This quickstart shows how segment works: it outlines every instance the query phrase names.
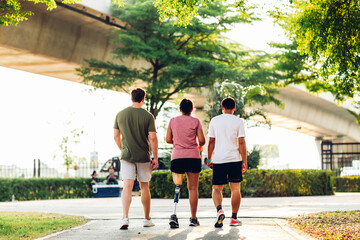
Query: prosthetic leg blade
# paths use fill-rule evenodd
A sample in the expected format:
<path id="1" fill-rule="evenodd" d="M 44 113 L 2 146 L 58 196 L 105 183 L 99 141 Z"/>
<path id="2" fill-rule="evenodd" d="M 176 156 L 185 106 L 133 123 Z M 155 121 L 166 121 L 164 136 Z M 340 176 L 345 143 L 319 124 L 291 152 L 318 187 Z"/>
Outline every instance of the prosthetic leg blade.
<path id="1" fill-rule="evenodd" d="M 170 228 L 179 228 L 178 217 L 177 219 L 176 212 L 176 208 L 178 201 L 179 203 L 180 191 L 180 185 L 176 185 L 175 189 L 174 204 L 174 208 L 173 215 L 171 215 L 169 224 L 170 226 Z"/>

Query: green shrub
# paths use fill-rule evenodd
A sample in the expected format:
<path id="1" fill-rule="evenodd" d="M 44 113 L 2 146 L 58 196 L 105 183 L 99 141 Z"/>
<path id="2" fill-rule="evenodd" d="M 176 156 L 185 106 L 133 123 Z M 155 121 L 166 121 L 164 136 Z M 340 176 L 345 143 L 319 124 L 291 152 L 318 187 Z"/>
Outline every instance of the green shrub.
<path id="1" fill-rule="evenodd" d="M 333 194 L 333 188 L 331 178 L 331 172 L 320 170 L 265 170 L 251 169 L 245 174 L 241 187 L 242 196 L 259 196 L 263 197 L 276 196 L 300 196 L 323 195 L 329 195 Z M 92 196 L 88 178 L 70 178 L 66 179 L 58 178 L 9 179 L 0 178 L 0 201 L 10 201 L 12 196 L 15 195 L 16 200 L 33 200 L 54 199 L 77 198 L 87 198 Z M 150 183 L 150 190 L 153 198 L 166 198 L 170 199 L 174 197 L 174 192 L 175 186 L 172 180 L 172 175 L 170 171 L 157 171 L 152 174 L 152 179 Z M 200 173 L 199 182 L 199 198 L 211 198 L 212 190 L 212 170 L 204 170 Z M 335 182 L 338 191 L 359 191 L 360 181 L 360 177 L 350 177 L 348 178 L 337 178 Z M 181 189 L 181 198 L 188 198 L 187 184 L 187 180 L 185 176 Z M 225 185 L 223 191 L 224 197 L 230 197 L 231 192 L 228 185 Z M 342 190 L 339 186 L 344 186 L 348 190 Z"/>
<path id="2" fill-rule="evenodd" d="M 331 178 L 332 173 L 330 171 L 318 170 L 266 170 L 250 169 L 244 176 L 241 188 L 241 192 L 243 196 L 257 196 L 261 197 L 280 196 L 300 196 L 323 195 L 333 195 L 333 188 Z M 172 176 L 170 171 L 159 171 L 153 173 L 150 188 L 151 193 L 153 198 L 173 198 L 175 186 L 172 181 Z M 212 170 L 204 170 L 200 173 L 199 184 L 199 198 L 211 198 L 212 186 L 211 182 L 212 176 Z M 184 181 L 181 188 L 181 197 L 188 198 L 188 194 L 186 184 L 186 177 L 184 177 Z M 229 186 L 225 184 L 223 191 L 223 197 L 230 197 L 231 192 Z"/>
<path id="3" fill-rule="evenodd" d="M 259 147 L 255 146 L 250 150 L 251 151 L 247 150 L 247 161 L 248 167 L 249 169 L 258 168 L 259 162 L 260 164 L 261 154 L 261 149 Z"/>
<path id="4" fill-rule="evenodd" d="M 35 200 L 54 199 L 77 198 L 84 198 L 91 197 L 92 193 L 90 189 L 88 184 L 90 179 L 86 178 L 70 178 L 66 179 L 58 178 L 49 178 L 17 179 L 10 179 L 0 178 L 0 201 L 10 201 L 12 196 L 15 195 L 16 200 Z"/>
<path id="5" fill-rule="evenodd" d="M 297 196 L 326 195 L 333 194 L 331 178 L 331 172 L 320 170 L 257 170 L 249 170 L 244 176 L 244 182 L 242 185 L 242 193 L 246 196 Z"/>
<path id="6" fill-rule="evenodd" d="M 335 189 L 336 187 L 336 192 L 360 192 L 360 176 L 351 176 L 347 177 L 335 177 L 334 181 Z"/>

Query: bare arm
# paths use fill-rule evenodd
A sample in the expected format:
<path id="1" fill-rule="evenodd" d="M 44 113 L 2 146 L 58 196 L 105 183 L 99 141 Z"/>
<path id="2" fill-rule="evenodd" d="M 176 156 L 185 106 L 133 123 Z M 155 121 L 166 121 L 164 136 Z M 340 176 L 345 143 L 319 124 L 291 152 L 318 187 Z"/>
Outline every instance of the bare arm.
<path id="1" fill-rule="evenodd" d="M 153 170 L 155 170 L 158 166 L 158 141 L 157 137 L 156 132 L 149 132 L 149 139 L 151 148 L 153 153 L 154 159 L 151 164 L 152 171 Z"/>
<path id="2" fill-rule="evenodd" d="M 166 142 L 170 144 L 173 144 L 173 139 L 172 132 L 170 128 L 168 128 L 167 131 L 166 138 Z"/>
<path id="3" fill-rule="evenodd" d="M 212 156 L 214 151 L 215 142 L 215 138 L 210 137 L 209 139 L 208 150 L 208 161 L 211 161 L 207 163 L 207 164 L 211 169 L 213 164 L 212 160 Z"/>
<path id="4" fill-rule="evenodd" d="M 121 150 L 122 146 L 121 133 L 119 129 L 114 129 L 114 139 L 119 149 Z"/>
<path id="5" fill-rule="evenodd" d="M 247 167 L 247 154 L 245 138 L 244 137 L 240 137 L 241 138 L 238 138 L 239 153 L 240 153 L 243 163 L 242 172 L 245 173 L 246 173 L 248 165 Z"/>
<path id="6" fill-rule="evenodd" d="M 205 139 L 204 134 L 202 129 L 198 129 L 200 130 L 197 130 L 197 134 L 199 145 L 199 146 L 203 146 L 205 143 Z"/>

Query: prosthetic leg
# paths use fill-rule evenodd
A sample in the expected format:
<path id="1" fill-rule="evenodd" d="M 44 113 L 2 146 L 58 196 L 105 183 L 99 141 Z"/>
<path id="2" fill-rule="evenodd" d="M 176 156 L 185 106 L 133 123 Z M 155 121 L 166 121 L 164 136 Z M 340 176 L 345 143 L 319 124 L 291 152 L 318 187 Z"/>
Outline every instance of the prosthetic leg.
<path id="1" fill-rule="evenodd" d="M 177 219 L 176 212 L 176 208 L 178 201 L 179 203 L 181 184 L 182 184 L 183 174 L 179 174 L 173 173 L 173 178 L 174 182 L 176 185 L 175 189 L 174 204 L 174 208 L 173 213 L 170 218 L 170 223 L 169 221 L 170 228 L 179 228 L 178 217 Z"/>

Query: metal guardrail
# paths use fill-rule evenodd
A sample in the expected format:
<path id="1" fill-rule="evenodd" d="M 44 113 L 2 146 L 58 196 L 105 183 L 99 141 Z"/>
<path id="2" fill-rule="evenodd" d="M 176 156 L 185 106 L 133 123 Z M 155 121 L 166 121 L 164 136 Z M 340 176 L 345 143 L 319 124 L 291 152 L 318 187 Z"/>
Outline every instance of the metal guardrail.
<path id="1" fill-rule="evenodd" d="M 65 166 L 61 167 L 54 168 L 44 165 L 40 165 L 39 169 L 36 165 L 36 168 L 22 168 L 18 166 L 14 165 L 8 166 L 0 166 L 0 178 L 31 178 L 35 177 L 46 178 L 53 178 L 76 177 L 89 178 L 94 169 L 95 170 L 99 170 L 89 166 L 89 164 L 82 165 L 77 165 L 77 167 L 69 169 L 68 173 Z M 101 173 L 98 171 L 100 177 L 105 177 L 108 173 Z"/>

